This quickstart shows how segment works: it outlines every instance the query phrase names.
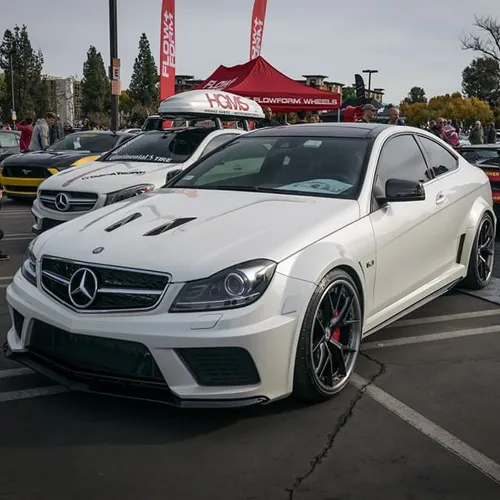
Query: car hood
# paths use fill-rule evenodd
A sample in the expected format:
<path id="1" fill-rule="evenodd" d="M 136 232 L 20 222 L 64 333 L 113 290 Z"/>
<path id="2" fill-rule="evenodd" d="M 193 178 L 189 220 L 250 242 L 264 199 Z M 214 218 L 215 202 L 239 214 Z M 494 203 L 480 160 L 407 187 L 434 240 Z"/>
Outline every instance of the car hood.
<path id="1" fill-rule="evenodd" d="M 92 153 L 88 151 L 34 151 L 32 152 L 25 152 L 9 156 L 5 161 L 5 166 L 14 166 L 18 165 L 27 166 L 36 166 L 59 167 L 59 168 L 71 166 L 72 163 L 79 159 L 89 156 L 95 156 L 99 153 Z"/>
<path id="2" fill-rule="evenodd" d="M 359 219 L 359 206 L 357 201 L 315 197 L 226 191 L 162 189 L 154 193 L 145 194 L 130 201 L 124 201 L 82 216 L 44 233 L 39 238 L 34 249 L 37 256 L 41 254 L 58 256 L 84 262 L 106 264 L 171 273 L 173 280 L 182 282 L 206 277 L 231 266 L 254 259 L 265 258 L 278 262 L 332 233 Z M 175 220 L 174 227 L 156 235 L 145 234 L 158 229 Z M 93 249 L 103 247 L 102 252 L 94 256 Z"/>
<path id="3" fill-rule="evenodd" d="M 140 162 L 106 162 L 96 161 L 61 172 L 45 180 L 40 188 L 46 190 L 61 190 L 81 192 L 91 192 L 101 194 L 109 193 L 140 184 L 154 184 L 157 189 L 166 183 L 166 172 L 173 169 L 181 168 L 183 164 Z"/>

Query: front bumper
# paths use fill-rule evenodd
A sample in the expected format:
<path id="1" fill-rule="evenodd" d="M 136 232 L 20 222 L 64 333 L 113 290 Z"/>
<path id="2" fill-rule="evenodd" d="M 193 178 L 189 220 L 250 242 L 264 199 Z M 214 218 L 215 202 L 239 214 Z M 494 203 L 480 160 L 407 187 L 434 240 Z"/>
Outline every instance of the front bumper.
<path id="1" fill-rule="evenodd" d="M 12 284 L 7 288 L 7 300 L 13 325 L 8 333 L 4 353 L 8 358 L 18 361 L 72 389 L 191 407 L 231 407 L 265 403 L 287 396 L 292 392 L 294 362 L 297 339 L 305 308 L 315 288 L 314 284 L 276 274 L 269 288 L 261 299 L 248 307 L 224 312 L 168 314 L 168 308 L 180 289 L 180 284 L 171 284 L 163 300 L 155 310 L 143 313 L 78 314 L 56 302 L 17 273 Z"/>
<path id="2" fill-rule="evenodd" d="M 45 231 L 66 222 L 74 219 L 82 215 L 89 213 L 89 211 L 85 211 L 77 212 L 78 211 L 63 212 L 49 209 L 44 206 L 37 197 L 32 204 L 31 212 L 34 218 L 34 223 L 32 227 L 32 232 L 35 234 L 40 234 Z M 105 197 L 100 196 L 92 210 L 95 210 L 104 206 Z"/>
<path id="3" fill-rule="evenodd" d="M 36 198 L 38 186 L 46 179 L 44 178 L 27 178 L 5 177 L 1 177 L 0 182 L 4 187 L 4 194 L 9 197 L 31 199 Z"/>

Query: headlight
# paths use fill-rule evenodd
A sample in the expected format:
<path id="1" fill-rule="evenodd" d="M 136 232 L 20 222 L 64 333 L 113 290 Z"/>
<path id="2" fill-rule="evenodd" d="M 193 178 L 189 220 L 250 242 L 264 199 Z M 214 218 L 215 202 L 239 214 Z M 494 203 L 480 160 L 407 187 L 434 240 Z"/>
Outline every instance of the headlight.
<path id="1" fill-rule="evenodd" d="M 32 284 L 37 287 L 37 268 L 36 259 L 34 255 L 32 250 L 34 246 L 36 238 L 31 241 L 26 250 L 23 259 L 21 270 L 22 275 Z"/>
<path id="2" fill-rule="evenodd" d="M 152 191 L 156 186 L 149 184 L 143 184 L 124 189 L 119 191 L 113 192 L 108 194 L 106 199 L 105 206 L 136 196 Z"/>
<path id="3" fill-rule="evenodd" d="M 186 283 L 177 296 L 170 308 L 170 312 L 193 312 L 232 309 L 248 305 L 258 300 L 266 290 L 274 274 L 276 267 L 276 263 L 270 260 L 260 259 L 259 260 L 249 261 L 222 271 L 208 278 Z"/>

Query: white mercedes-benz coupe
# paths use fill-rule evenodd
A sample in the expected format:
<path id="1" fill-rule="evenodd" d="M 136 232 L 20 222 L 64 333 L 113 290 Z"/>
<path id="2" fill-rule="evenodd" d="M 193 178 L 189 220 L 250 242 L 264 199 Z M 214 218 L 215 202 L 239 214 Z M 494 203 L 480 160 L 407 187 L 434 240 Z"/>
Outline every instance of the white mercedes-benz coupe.
<path id="1" fill-rule="evenodd" d="M 262 129 L 245 134 L 218 148 L 170 180 L 163 189 L 105 207 L 43 233 L 29 246 L 22 266 L 6 293 L 13 324 L 3 351 L 8 356 L 72 388 L 186 406 L 241 406 L 270 402 L 294 393 L 305 400 L 322 401 L 344 389 L 354 368 L 363 338 L 457 285 L 479 289 L 489 284 L 493 265 L 496 221 L 488 177 L 432 134 L 411 127 L 356 123 L 300 125 Z"/>

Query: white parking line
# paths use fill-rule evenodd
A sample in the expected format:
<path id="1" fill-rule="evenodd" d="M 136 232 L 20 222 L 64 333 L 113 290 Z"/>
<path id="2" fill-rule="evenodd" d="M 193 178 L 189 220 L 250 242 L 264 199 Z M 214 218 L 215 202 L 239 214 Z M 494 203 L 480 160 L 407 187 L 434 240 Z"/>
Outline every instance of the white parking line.
<path id="1" fill-rule="evenodd" d="M 471 465 L 498 484 L 500 484 L 500 465 L 495 462 L 480 452 L 428 419 L 424 416 L 380 388 L 374 384 L 366 385 L 370 382 L 357 374 L 353 374 L 349 382 L 359 390 L 362 390 L 375 401 L 382 405 L 397 416 L 411 425 L 423 434 L 427 436 Z"/>
<path id="2" fill-rule="evenodd" d="M 465 319 L 469 319 L 493 316 L 500 316 L 500 308 L 496 308 L 487 310 L 454 314 L 434 316 L 397 321 L 386 327 L 385 329 L 406 327 L 409 326 L 417 326 L 423 324 L 429 324 L 443 322 L 448 322 Z"/>
<path id="3" fill-rule="evenodd" d="M 8 369 L 0 370 L 0 379 L 11 378 L 19 376 L 23 376 L 37 373 L 28 368 L 17 368 L 15 369 Z"/>
<path id="4" fill-rule="evenodd" d="M 35 397 L 48 396 L 68 392 L 68 389 L 62 386 L 49 386 L 47 387 L 43 387 L 31 389 L 14 391 L 0 393 L 0 403 L 11 401 L 31 398 Z"/>
<path id="5" fill-rule="evenodd" d="M 11 241 L 17 241 L 32 240 L 34 237 L 34 235 L 29 235 L 31 236 L 27 236 L 13 237 L 5 236 L 2 240 L 2 242 Z"/>
<path id="6" fill-rule="evenodd" d="M 500 333 L 500 325 L 494 325 L 492 326 L 484 327 L 473 329 L 456 330 L 447 332 L 440 332 L 431 334 L 393 339 L 367 343 L 361 346 L 363 351 L 383 348 L 392 347 L 436 341 L 470 336 L 490 334 L 495 333 Z"/>
<path id="7" fill-rule="evenodd" d="M 10 281 L 12 280 L 14 276 L 7 276 L 3 277 L 0 277 L 0 281 Z"/>

